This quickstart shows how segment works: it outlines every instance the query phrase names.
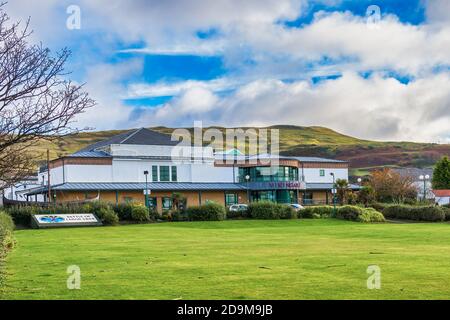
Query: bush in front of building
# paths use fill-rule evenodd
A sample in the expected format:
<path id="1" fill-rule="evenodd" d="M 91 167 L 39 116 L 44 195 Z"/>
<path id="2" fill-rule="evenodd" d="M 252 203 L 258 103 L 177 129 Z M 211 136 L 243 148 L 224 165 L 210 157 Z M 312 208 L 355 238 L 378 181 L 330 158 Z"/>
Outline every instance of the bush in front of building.
<path id="1" fill-rule="evenodd" d="M 132 211 L 134 204 L 131 202 L 123 202 L 125 203 L 120 203 L 113 206 L 113 209 L 116 213 L 121 221 L 127 221 L 132 220 Z"/>
<path id="2" fill-rule="evenodd" d="M 103 208 L 99 208 L 95 213 L 97 217 L 101 220 L 104 225 L 117 225 L 119 221 L 118 215 L 116 214 L 112 208 L 107 208 L 101 207 Z"/>
<path id="3" fill-rule="evenodd" d="M 249 204 L 247 212 L 248 217 L 255 219 L 294 219 L 298 217 L 297 212 L 290 206 L 269 201 L 260 201 L 258 202 L 253 202 Z"/>
<path id="4" fill-rule="evenodd" d="M 12 206 L 5 209 L 7 213 L 11 216 L 13 220 L 16 225 L 30 226 L 31 222 L 31 216 L 35 214 L 39 214 L 39 213 L 42 208 L 40 208 L 32 206 Z"/>
<path id="5" fill-rule="evenodd" d="M 446 214 L 444 209 L 440 207 L 436 206 L 421 206 L 399 205 L 392 205 L 385 208 L 382 212 L 385 218 L 394 219 L 399 219 L 419 221 L 439 222 L 446 220 Z"/>
<path id="6" fill-rule="evenodd" d="M 187 208 L 186 211 L 187 217 L 192 221 L 220 221 L 226 219 L 226 212 L 224 206 L 214 203 L 210 202 L 200 206 L 192 206 Z"/>
<path id="7" fill-rule="evenodd" d="M 443 208 L 445 215 L 445 221 L 450 221 L 450 206 L 444 206 Z"/>
<path id="8" fill-rule="evenodd" d="M 142 222 L 146 222 L 150 220 L 150 218 L 149 209 L 146 207 L 142 205 L 133 205 L 131 208 L 131 218 L 133 221 Z"/>
<path id="9" fill-rule="evenodd" d="M 305 218 L 309 219 L 314 218 L 328 218 L 333 216 L 334 209 L 333 206 L 308 206 L 298 212 L 299 216 L 299 218 Z"/>
<path id="10" fill-rule="evenodd" d="M 359 222 L 363 222 L 367 223 L 374 222 L 384 222 L 385 219 L 382 213 L 378 211 L 373 208 L 366 208 L 355 206 L 348 205 L 346 206 L 342 206 L 337 209 L 336 218 L 341 219 Z"/>
<path id="11" fill-rule="evenodd" d="M 12 233 L 14 229 L 15 226 L 12 217 L 4 211 L 0 211 L 0 260 L 3 258 L 7 251 L 11 249 L 14 245 L 14 241 Z"/>
<path id="12" fill-rule="evenodd" d="M 298 214 L 291 206 L 282 204 L 278 204 L 279 215 L 280 219 L 296 219 L 298 218 Z"/>

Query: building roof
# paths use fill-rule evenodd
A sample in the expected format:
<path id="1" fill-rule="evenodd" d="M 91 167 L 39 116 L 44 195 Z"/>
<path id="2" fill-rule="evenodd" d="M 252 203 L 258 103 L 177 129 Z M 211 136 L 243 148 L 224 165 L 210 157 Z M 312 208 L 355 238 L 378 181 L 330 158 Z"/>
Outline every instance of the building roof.
<path id="1" fill-rule="evenodd" d="M 147 186 L 149 190 L 160 191 L 177 191 L 190 190 L 207 191 L 209 190 L 214 191 L 221 190 L 225 191 L 230 190 L 246 190 L 246 186 L 236 183 L 200 183 L 178 182 L 149 182 Z M 137 191 L 141 191 L 146 189 L 146 183 L 65 183 L 52 186 L 51 190 L 60 191 Z M 35 189 L 27 195 L 40 194 L 49 191 L 46 185 L 38 189 Z"/>
<path id="2" fill-rule="evenodd" d="M 450 197 L 450 189 L 448 190 L 434 190 L 432 191 L 435 196 L 438 197 Z"/>
<path id="3" fill-rule="evenodd" d="M 341 160 L 332 159 L 317 157 L 301 157 L 277 155 L 265 153 L 266 154 L 261 154 L 249 156 L 246 158 L 251 159 L 277 159 L 296 160 L 300 162 L 311 162 L 318 163 L 316 162 L 325 163 L 347 163 L 347 161 Z"/>
<path id="4" fill-rule="evenodd" d="M 306 190 L 329 190 L 333 189 L 333 183 L 306 183 Z M 353 190 L 359 190 L 361 187 L 359 185 L 353 184 L 349 184 L 349 188 Z"/>
<path id="5" fill-rule="evenodd" d="M 172 141 L 171 136 L 161 133 L 145 128 L 138 129 L 130 130 L 129 131 L 113 136 L 107 139 L 88 146 L 80 150 L 71 156 L 90 156 L 84 152 L 89 152 L 100 151 L 96 149 L 108 146 L 114 144 L 144 145 L 161 145 L 174 146 L 178 144 L 178 141 Z"/>
<path id="6" fill-rule="evenodd" d="M 406 168 L 394 168 L 392 169 L 393 171 L 398 173 L 399 174 L 403 177 L 410 177 L 416 181 L 420 180 L 419 179 L 419 176 L 424 175 L 422 176 L 429 175 L 431 180 L 433 176 L 433 169 L 431 168 L 420 168 L 408 167 Z"/>

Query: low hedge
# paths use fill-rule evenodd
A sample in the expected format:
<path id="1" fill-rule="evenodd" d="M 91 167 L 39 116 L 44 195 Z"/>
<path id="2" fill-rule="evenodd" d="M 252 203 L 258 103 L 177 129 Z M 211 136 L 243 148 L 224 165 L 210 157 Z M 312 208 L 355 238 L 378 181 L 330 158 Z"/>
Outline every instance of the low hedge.
<path id="1" fill-rule="evenodd" d="M 14 241 L 12 233 L 14 229 L 14 224 L 13 220 L 10 215 L 5 212 L 0 211 L 0 260 L 4 258 L 6 254 L 14 245 Z M 0 270 L 0 288 L 3 281 L 2 270 Z M 1 261 L 0 262 L 0 268 L 1 266 Z"/>
<path id="2" fill-rule="evenodd" d="M 141 222 L 145 222 L 150 220 L 150 218 L 149 209 L 146 207 L 142 205 L 135 205 L 131 207 L 131 219 L 134 221 Z"/>
<path id="3" fill-rule="evenodd" d="M 298 217 L 297 212 L 291 207 L 287 205 L 281 204 L 276 203 L 268 201 L 262 201 L 258 202 L 254 202 L 249 204 L 247 212 L 248 217 L 255 219 L 294 219 Z"/>
<path id="4" fill-rule="evenodd" d="M 186 214 L 189 220 L 194 221 L 220 221 L 226 219 L 226 212 L 224 206 L 214 203 L 209 203 L 199 206 L 191 206 L 186 209 Z"/>
<path id="5" fill-rule="evenodd" d="M 443 208 L 445 215 L 445 221 L 450 221 L 450 207 L 444 206 Z"/>
<path id="6" fill-rule="evenodd" d="M 369 223 L 372 222 L 384 222 L 385 219 L 382 213 L 373 208 L 366 208 L 355 206 L 347 205 L 338 208 L 336 214 L 336 218 L 341 219 L 353 221 Z"/>
<path id="7" fill-rule="evenodd" d="M 438 222 L 446 220 L 446 214 L 445 210 L 441 207 L 435 206 L 420 206 L 398 205 L 392 205 L 387 207 L 383 210 L 383 214 L 385 218 L 396 219 L 400 219 L 420 221 Z"/>
<path id="8" fill-rule="evenodd" d="M 299 217 L 301 218 L 305 218 L 309 219 L 314 218 L 325 218 L 332 217 L 333 215 L 334 210 L 333 206 L 309 206 L 299 211 Z"/>

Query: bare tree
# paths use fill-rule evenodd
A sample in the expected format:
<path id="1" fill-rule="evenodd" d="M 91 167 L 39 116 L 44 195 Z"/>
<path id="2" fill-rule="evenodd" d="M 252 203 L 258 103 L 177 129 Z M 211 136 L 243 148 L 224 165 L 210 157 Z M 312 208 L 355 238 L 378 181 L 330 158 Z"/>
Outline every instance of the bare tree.
<path id="1" fill-rule="evenodd" d="M 30 44 L 27 40 L 31 33 L 28 20 L 23 26 L 18 22 L 12 22 L 3 9 L 3 5 L 0 5 L 0 188 L 17 181 L 29 174 L 34 167 L 29 149 L 42 139 L 52 139 L 78 131 L 71 126 L 76 116 L 96 104 L 80 86 L 64 79 L 68 73 L 64 71 L 64 65 L 70 55 L 70 51 L 66 48 L 52 56 L 50 50 L 40 44 Z"/>

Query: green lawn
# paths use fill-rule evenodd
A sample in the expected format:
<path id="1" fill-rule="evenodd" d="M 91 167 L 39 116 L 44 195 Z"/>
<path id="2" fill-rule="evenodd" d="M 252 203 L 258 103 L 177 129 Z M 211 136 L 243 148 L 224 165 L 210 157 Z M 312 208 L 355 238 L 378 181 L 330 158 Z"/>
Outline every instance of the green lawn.
<path id="1" fill-rule="evenodd" d="M 333 220 L 293 220 L 289 221 L 243 221 L 168 223 L 111 227 L 16 231 L 17 247 L 7 257 L 6 286 L 0 296 L 5 299 L 244 299 L 450 299 L 450 224 L 364 224 Z M 81 269 L 81 290 L 67 290 L 66 285 L 66 267 L 77 264 Z M 370 290 L 366 288 L 367 267 L 374 264 L 381 268 L 381 290 Z"/>

